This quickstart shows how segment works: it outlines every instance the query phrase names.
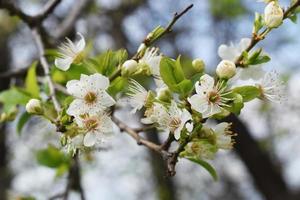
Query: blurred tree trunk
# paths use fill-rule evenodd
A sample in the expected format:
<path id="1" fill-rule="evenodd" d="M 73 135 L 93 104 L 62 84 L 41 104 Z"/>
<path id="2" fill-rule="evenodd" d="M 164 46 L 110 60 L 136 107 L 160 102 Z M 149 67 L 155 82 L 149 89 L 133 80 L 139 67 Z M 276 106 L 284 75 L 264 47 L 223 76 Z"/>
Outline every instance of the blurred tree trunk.
<path id="1" fill-rule="evenodd" d="M 7 199 L 7 195 L 6 193 L 9 187 L 10 183 L 10 178 L 7 159 L 7 152 L 8 150 L 6 144 L 6 137 L 7 133 L 5 124 L 0 124 L 0 199 L 6 200 Z M 6 36 L 5 36 L 1 38 L 0 43 L 0 56 L 1 54 L 0 63 L 0 73 L 5 72 L 3 71 L 9 70 L 8 69 L 10 58 L 8 50 L 8 41 Z M 8 88 L 10 79 L 8 78 L 1 78 L 0 91 L 4 90 Z"/>
<path id="2" fill-rule="evenodd" d="M 166 173 L 165 163 L 161 156 L 155 152 L 149 150 L 150 161 L 152 169 L 152 172 L 154 176 L 155 188 L 156 189 L 158 198 L 156 199 L 163 200 L 176 200 L 177 198 L 176 193 L 176 189 L 172 177 L 166 177 Z M 149 131 L 146 134 L 147 139 L 155 143 L 159 144 L 161 143 L 159 139 L 157 130 L 153 129 Z"/>

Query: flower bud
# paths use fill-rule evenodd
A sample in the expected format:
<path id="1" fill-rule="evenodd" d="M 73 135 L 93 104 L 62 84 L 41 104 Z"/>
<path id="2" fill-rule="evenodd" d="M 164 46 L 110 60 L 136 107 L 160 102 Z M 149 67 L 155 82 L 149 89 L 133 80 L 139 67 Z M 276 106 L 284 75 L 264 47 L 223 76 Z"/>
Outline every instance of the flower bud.
<path id="1" fill-rule="evenodd" d="M 30 99 L 28 103 L 26 105 L 26 111 L 31 114 L 41 114 L 43 113 L 43 109 L 42 106 L 41 101 L 37 99 Z"/>
<path id="2" fill-rule="evenodd" d="M 218 65 L 216 71 L 216 73 L 219 78 L 229 79 L 233 77 L 236 73 L 236 66 L 232 61 L 226 60 L 222 60 Z"/>
<path id="3" fill-rule="evenodd" d="M 194 69 L 198 72 L 200 72 L 200 73 L 204 71 L 205 67 L 205 64 L 203 60 L 201 59 L 195 59 L 192 61 L 192 65 Z"/>
<path id="4" fill-rule="evenodd" d="M 156 93 L 157 91 L 157 97 L 159 100 L 169 102 L 172 98 L 172 97 L 171 93 L 168 87 L 160 87 L 162 88 L 157 88 Z"/>
<path id="5" fill-rule="evenodd" d="M 264 19 L 265 25 L 269 28 L 275 28 L 279 26 L 282 23 L 284 14 L 282 9 L 278 3 L 279 2 L 272 1 L 265 7 L 264 14 Z"/>
<path id="6" fill-rule="evenodd" d="M 137 61 L 130 59 L 132 60 L 128 60 L 123 63 L 122 68 L 122 75 L 130 75 L 134 73 L 134 71 L 135 73 L 138 67 L 138 65 Z"/>

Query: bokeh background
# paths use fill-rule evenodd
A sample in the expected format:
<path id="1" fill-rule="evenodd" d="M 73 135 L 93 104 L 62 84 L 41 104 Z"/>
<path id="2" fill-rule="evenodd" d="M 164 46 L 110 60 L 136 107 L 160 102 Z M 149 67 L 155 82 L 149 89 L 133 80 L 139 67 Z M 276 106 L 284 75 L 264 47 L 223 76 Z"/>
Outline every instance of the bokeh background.
<path id="1" fill-rule="evenodd" d="M 173 178 L 165 178 L 164 173 L 164 163 L 159 156 L 138 145 L 126 134 L 117 134 L 109 145 L 102 150 L 82 158 L 82 184 L 88 200 L 120 200 L 150 200 L 154 199 L 163 200 L 244 200 L 279 200 L 287 199 L 296 200 L 300 199 L 300 134 L 299 125 L 300 78 L 299 74 L 300 64 L 300 26 L 288 20 L 279 28 L 273 31 L 260 45 L 273 59 L 263 67 L 267 70 L 276 69 L 281 75 L 287 86 L 286 90 L 287 100 L 279 104 L 270 104 L 257 100 L 246 105 L 239 118 L 233 117 L 239 135 L 234 150 L 227 152 L 220 152 L 212 163 L 216 168 L 220 178 L 215 183 L 205 170 L 194 164 L 184 160 L 180 161 L 177 166 L 177 175 Z M 217 54 L 218 45 L 238 42 L 242 38 L 251 36 L 253 18 L 256 11 L 262 13 L 265 5 L 254 0 L 63 0 L 52 15 L 48 17 L 44 25 L 54 40 L 58 42 L 63 40 L 64 36 L 74 38 L 77 32 L 81 32 L 93 47 L 91 54 L 111 49 L 126 48 L 130 54 L 134 53 L 142 40 L 156 25 L 166 25 L 172 17 L 173 13 L 181 10 L 191 3 L 195 4 L 193 9 L 176 23 L 174 31 L 157 43 L 163 53 L 176 58 L 179 54 L 192 58 L 202 58 L 206 63 L 207 68 L 212 74 L 220 59 Z M 49 143 L 58 146 L 59 137 L 55 133 L 55 128 L 44 121 L 36 118 L 30 121 L 23 130 L 21 135 L 17 135 L 14 123 L 1 124 L 0 141 L 0 199 L 5 199 L 5 193 L 9 193 L 10 199 L 19 195 L 36 197 L 36 199 L 47 199 L 63 189 L 66 183 L 66 176 L 56 178 L 55 170 L 38 165 L 35 158 L 35 152 Z M 10 17 L 5 10 L 0 10 L 0 68 L 1 72 L 26 68 L 37 58 L 37 52 L 29 28 L 15 17 Z M 29 14 L 36 14 L 47 1 L 36 0 L 16 0 L 16 5 Z M 18 83 L 20 76 L 11 78 L 1 78 L 0 85 L 1 90 Z M 128 124 L 135 126 L 138 118 L 129 114 L 127 109 L 117 113 L 128 119 Z M 147 138 L 157 142 L 166 136 L 151 134 Z M 73 20 L 72 26 L 64 29 L 65 20 Z M 74 190 L 69 199 L 79 199 L 79 195 Z M 288 0 L 279 1 L 284 6 L 290 4 Z"/>

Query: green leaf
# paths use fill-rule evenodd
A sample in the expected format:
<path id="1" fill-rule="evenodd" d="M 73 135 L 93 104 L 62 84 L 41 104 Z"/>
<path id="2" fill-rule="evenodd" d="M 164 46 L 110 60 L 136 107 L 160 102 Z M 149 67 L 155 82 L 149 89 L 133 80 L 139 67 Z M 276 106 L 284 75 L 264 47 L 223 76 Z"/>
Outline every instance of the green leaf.
<path id="1" fill-rule="evenodd" d="M 128 83 L 128 79 L 124 77 L 118 77 L 112 81 L 108 89 L 108 93 L 113 96 L 114 96 L 121 91 L 125 91 L 123 90 L 127 87 Z"/>
<path id="2" fill-rule="evenodd" d="M 295 14 L 290 16 L 289 15 L 289 19 L 294 23 L 297 24 L 297 15 Z"/>
<path id="3" fill-rule="evenodd" d="M 57 168 L 65 164 L 69 164 L 69 160 L 67 156 L 58 149 L 56 147 L 49 145 L 48 148 L 41 150 L 40 150 L 36 153 L 36 157 L 37 161 L 40 165 L 46 166 L 52 168 Z"/>
<path id="4" fill-rule="evenodd" d="M 30 94 L 29 94 L 25 91 L 19 88 L 13 87 L 0 93 L 0 102 L 3 103 L 3 108 L 4 112 L 8 112 L 18 105 L 26 105 L 27 103 L 31 98 Z"/>
<path id="5" fill-rule="evenodd" d="M 98 72 L 108 77 L 112 75 L 118 68 L 118 66 L 122 64 L 128 57 L 127 51 L 123 49 L 121 49 L 117 51 L 113 51 L 109 50 L 103 53 L 96 57 L 93 62 L 90 63 L 93 65 L 97 72 Z"/>
<path id="6" fill-rule="evenodd" d="M 17 130 L 18 135 L 20 135 L 24 126 L 29 119 L 30 119 L 31 115 L 26 112 L 22 113 L 18 120 L 16 128 Z"/>
<path id="7" fill-rule="evenodd" d="M 187 157 L 185 158 L 195 163 L 200 165 L 207 170 L 214 180 L 217 181 L 218 179 L 217 173 L 215 169 L 207 162 L 203 160 L 192 157 Z"/>
<path id="8" fill-rule="evenodd" d="M 237 87 L 232 90 L 235 93 L 237 93 L 241 95 L 243 99 L 244 102 L 247 102 L 252 100 L 260 96 L 260 92 L 259 88 L 258 88 L 254 86 L 240 86 L 242 87 Z"/>
<path id="9" fill-rule="evenodd" d="M 161 60 L 160 65 L 160 73 L 163 80 L 170 89 L 171 90 L 178 93 L 184 94 L 188 91 L 190 91 L 193 86 L 192 82 L 189 80 L 185 79 L 184 73 L 181 66 L 180 61 L 180 56 L 176 61 L 167 57 L 163 57 Z"/>
<path id="10" fill-rule="evenodd" d="M 230 107 L 225 107 L 225 109 L 235 114 L 240 114 L 241 109 L 244 107 L 243 99 L 242 95 L 241 95 L 237 93 L 232 93 L 227 97 L 232 99 L 232 102 L 230 103 L 229 104 Z"/>
<path id="11" fill-rule="evenodd" d="M 36 72 L 37 62 L 33 62 L 29 69 L 28 70 L 27 75 L 25 81 L 25 85 L 26 91 L 32 95 L 32 97 L 39 98 L 40 89 L 38 84 L 37 79 Z"/>

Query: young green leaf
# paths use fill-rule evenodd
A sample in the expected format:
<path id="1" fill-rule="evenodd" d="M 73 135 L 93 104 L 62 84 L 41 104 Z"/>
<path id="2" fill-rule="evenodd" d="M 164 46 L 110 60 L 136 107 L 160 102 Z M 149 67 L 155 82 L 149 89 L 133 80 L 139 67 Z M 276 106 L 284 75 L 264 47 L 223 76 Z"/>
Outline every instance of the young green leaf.
<path id="1" fill-rule="evenodd" d="M 36 153 L 36 158 L 39 164 L 45 166 L 52 168 L 57 168 L 61 166 L 61 165 L 68 164 L 69 162 L 69 158 L 57 148 L 51 145 L 49 145 L 48 148 L 40 150 Z"/>
<path id="2" fill-rule="evenodd" d="M 16 128 L 18 135 L 20 135 L 24 126 L 29 119 L 30 119 L 31 115 L 29 113 L 25 112 L 23 113 L 22 113 L 18 120 Z"/>
<path id="3" fill-rule="evenodd" d="M 218 178 L 216 170 L 207 162 L 203 160 L 197 158 L 191 157 L 187 157 L 185 158 L 195 163 L 200 165 L 209 172 L 209 173 L 213 178 L 216 182 L 218 179 Z"/>
<path id="4" fill-rule="evenodd" d="M 32 95 L 32 97 L 37 98 L 39 98 L 39 94 L 40 90 L 37 79 L 36 72 L 37 62 L 33 62 L 29 69 L 28 70 L 27 75 L 25 81 L 25 85 L 26 91 Z"/>
<path id="5" fill-rule="evenodd" d="M 260 93 L 259 89 L 257 87 L 253 86 L 240 86 L 242 87 L 237 87 L 232 90 L 234 93 L 238 93 L 239 94 L 243 97 L 243 101 L 246 102 L 250 101 L 258 97 L 259 97 Z"/>

